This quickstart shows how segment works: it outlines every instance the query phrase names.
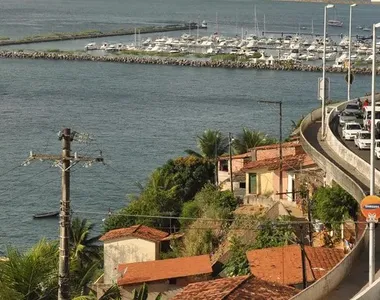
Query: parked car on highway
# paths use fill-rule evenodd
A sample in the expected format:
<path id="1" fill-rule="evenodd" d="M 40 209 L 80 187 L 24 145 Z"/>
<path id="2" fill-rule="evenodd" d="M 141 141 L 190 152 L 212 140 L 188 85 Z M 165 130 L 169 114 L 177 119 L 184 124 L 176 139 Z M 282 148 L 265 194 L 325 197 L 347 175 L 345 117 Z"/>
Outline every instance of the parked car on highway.
<path id="1" fill-rule="evenodd" d="M 362 127 L 359 123 L 353 122 L 347 122 L 349 123 L 345 123 L 343 128 L 342 131 L 342 135 L 343 139 L 348 140 L 354 140 L 354 139 L 358 133 L 358 132 L 362 131 Z"/>
<path id="2" fill-rule="evenodd" d="M 357 114 L 344 110 L 339 114 L 339 122 L 340 126 L 344 126 L 345 123 L 350 122 L 354 122 L 358 123 L 362 125 L 363 123 L 363 117 L 362 113 Z"/>
<path id="3" fill-rule="evenodd" d="M 362 108 L 361 110 L 358 104 L 350 103 L 348 103 L 345 108 L 344 111 L 351 113 L 358 114 L 362 113 Z"/>
<path id="4" fill-rule="evenodd" d="M 375 143 L 375 157 L 378 159 L 380 159 L 380 140 L 376 140 Z"/>
<path id="5" fill-rule="evenodd" d="M 363 130 L 359 132 L 358 132 L 354 139 L 355 146 L 357 146 L 360 150 L 363 149 L 370 149 L 371 143 L 371 136 L 370 132 Z"/>

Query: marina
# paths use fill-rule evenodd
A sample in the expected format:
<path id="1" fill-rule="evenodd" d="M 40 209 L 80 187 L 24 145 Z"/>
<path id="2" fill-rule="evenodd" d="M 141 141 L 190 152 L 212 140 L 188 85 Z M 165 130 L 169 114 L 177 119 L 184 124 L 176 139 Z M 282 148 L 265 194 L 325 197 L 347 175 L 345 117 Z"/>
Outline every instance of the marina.
<path id="1" fill-rule="evenodd" d="M 317 64 L 322 61 L 323 45 L 323 38 L 319 37 L 294 36 L 278 37 L 247 35 L 243 34 L 238 37 L 226 37 L 217 35 L 205 36 L 199 37 L 198 31 L 196 35 L 185 33 L 178 37 L 168 37 L 164 36 L 153 38 L 149 37 L 143 40 L 136 34 L 134 43 L 124 44 L 123 43 L 111 44 L 107 42 L 100 44 L 92 42 L 84 46 L 84 50 L 88 52 L 101 50 L 110 53 L 120 52 L 126 54 L 138 51 L 149 53 L 182 53 L 183 55 L 196 54 L 205 54 L 212 55 L 225 54 L 229 55 L 231 54 L 246 58 L 255 63 L 260 62 L 265 62 L 271 64 L 278 62 L 290 61 L 296 63 L 308 63 Z M 326 43 L 326 60 L 336 68 L 344 68 L 348 59 L 348 48 L 349 40 L 347 36 L 343 36 L 341 40 L 337 41 L 331 38 L 327 38 Z M 353 64 L 364 66 L 372 61 L 372 49 L 371 40 L 367 39 L 358 38 L 352 43 L 351 56 L 351 60 Z M 377 42 L 377 53 L 380 53 L 380 42 Z"/>

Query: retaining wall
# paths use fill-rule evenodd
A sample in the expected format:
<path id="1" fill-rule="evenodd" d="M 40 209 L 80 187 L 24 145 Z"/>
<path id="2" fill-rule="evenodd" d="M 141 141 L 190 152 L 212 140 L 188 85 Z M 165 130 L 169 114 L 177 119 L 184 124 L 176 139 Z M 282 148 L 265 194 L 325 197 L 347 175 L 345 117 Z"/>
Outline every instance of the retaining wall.
<path id="1" fill-rule="evenodd" d="M 354 262 L 363 250 L 365 243 L 364 234 L 362 234 L 352 251 L 347 254 L 344 259 L 331 270 L 327 274 L 292 298 L 292 300 L 318 300 L 323 299 L 340 284 L 344 277 L 348 275 Z M 326 173 L 331 174 L 332 178 L 348 192 L 359 202 L 364 196 L 364 192 L 358 184 L 345 173 L 336 165 L 324 156 L 308 142 L 304 135 L 304 132 L 307 127 L 321 118 L 321 109 L 317 109 L 305 117 L 300 127 L 301 142 L 304 149 L 308 154 Z"/>

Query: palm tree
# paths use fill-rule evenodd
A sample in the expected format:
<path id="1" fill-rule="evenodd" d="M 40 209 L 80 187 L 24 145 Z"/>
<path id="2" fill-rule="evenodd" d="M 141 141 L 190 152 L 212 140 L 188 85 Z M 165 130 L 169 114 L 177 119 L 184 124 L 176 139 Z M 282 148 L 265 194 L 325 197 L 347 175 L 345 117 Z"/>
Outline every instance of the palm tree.
<path id="1" fill-rule="evenodd" d="M 49 299 L 53 299 L 57 296 L 58 276 L 58 248 L 56 243 L 50 243 L 42 239 L 40 242 L 27 252 L 21 253 L 17 250 L 13 248 L 8 248 L 7 254 L 8 260 L 0 263 L 0 299 L 6 299 L 13 300 L 22 299 L 26 300 Z"/>
<path id="2" fill-rule="evenodd" d="M 273 138 L 262 132 L 248 129 L 249 128 L 243 128 L 243 132 L 236 137 L 233 142 L 233 147 L 236 153 L 239 154 L 247 153 L 250 148 L 252 148 L 265 145 L 273 144 L 277 142 L 277 140 Z"/>
<path id="3" fill-rule="evenodd" d="M 95 260 L 101 262 L 102 258 L 101 247 L 98 242 L 100 235 L 90 238 L 90 234 L 93 229 L 94 225 L 89 222 L 85 219 L 81 220 L 80 218 L 74 218 L 71 223 L 69 230 L 69 243 L 72 255 L 72 258 L 77 259 L 80 267 L 81 268 L 91 263 Z"/>
<path id="4" fill-rule="evenodd" d="M 89 295 L 83 296 L 79 296 L 72 299 L 75 300 L 122 300 L 121 295 L 119 287 L 118 288 L 117 284 L 113 284 L 109 289 L 108 288 L 102 296 L 98 298 L 95 291 L 92 291 Z"/>
<path id="5" fill-rule="evenodd" d="M 219 130 L 214 130 L 208 129 L 201 135 L 197 137 L 198 143 L 198 147 L 201 153 L 198 153 L 192 150 L 186 150 L 185 152 L 191 155 L 194 155 L 199 157 L 203 157 L 209 159 L 214 159 L 219 156 L 225 153 L 228 145 L 227 140 L 221 133 Z"/>

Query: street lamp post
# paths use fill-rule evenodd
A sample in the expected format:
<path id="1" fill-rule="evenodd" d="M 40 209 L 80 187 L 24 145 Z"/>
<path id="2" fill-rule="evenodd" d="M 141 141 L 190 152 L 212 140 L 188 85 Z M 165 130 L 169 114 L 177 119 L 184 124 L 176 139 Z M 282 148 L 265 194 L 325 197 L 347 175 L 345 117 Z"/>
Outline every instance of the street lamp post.
<path id="1" fill-rule="evenodd" d="M 376 29 L 380 27 L 380 23 L 376 23 L 378 24 L 373 24 L 373 38 L 372 53 L 373 57 L 372 62 L 372 78 L 371 101 L 371 106 L 372 110 L 371 115 L 371 137 L 370 160 L 371 169 L 370 180 L 370 195 L 375 195 L 375 168 L 374 164 L 375 160 L 374 158 L 375 150 L 375 128 L 376 124 L 375 119 L 376 115 L 375 94 L 376 65 Z M 375 222 L 369 222 L 369 284 L 370 286 L 373 282 L 375 274 Z"/>
<path id="2" fill-rule="evenodd" d="M 231 192 L 233 193 L 234 190 L 233 185 L 233 178 L 232 161 L 232 144 L 233 140 L 232 133 L 229 132 L 229 162 L 230 178 L 230 184 Z"/>
<path id="3" fill-rule="evenodd" d="M 350 94 L 351 86 L 351 52 L 352 40 L 351 42 L 352 36 L 352 8 L 358 6 L 355 3 L 350 5 L 349 18 L 349 39 L 348 58 L 348 66 L 347 85 L 347 100 L 350 100 L 351 98 Z"/>
<path id="4" fill-rule="evenodd" d="M 323 52 L 323 58 L 322 63 L 323 61 L 322 72 L 322 88 L 323 86 L 322 101 L 322 138 L 324 138 L 325 132 L 325 112 L 326 82 L 326 42 L 327 22 L 327 9 L 333 8 L 334 6 L 335 5 L 329 4 L 324 7 L 324 31 Z"/>

